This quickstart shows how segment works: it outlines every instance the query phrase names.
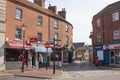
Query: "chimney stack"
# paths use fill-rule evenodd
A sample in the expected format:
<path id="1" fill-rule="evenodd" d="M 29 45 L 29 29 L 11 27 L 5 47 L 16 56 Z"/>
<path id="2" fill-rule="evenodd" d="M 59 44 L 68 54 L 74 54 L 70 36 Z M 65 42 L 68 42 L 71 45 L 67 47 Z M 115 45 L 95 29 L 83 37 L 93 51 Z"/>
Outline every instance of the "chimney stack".
<path id="1" fill-rule="evenodd" d="M 40 6 L 41 7 L 45 7 L 45 0 L 34 0 L 34 3 Z"/>
<path id="2" fill-rule="evenodd" d="M 62 11 L 58 11 L 58 15 L 59 15 L 65 19 L 66 19 L 66 13 L 65 8 L 62 8 Z"/>
<path id="3" fill-rule="evenodd" d="M 55 6 L 51 6 L 51 5 L 50 3 L 48 9 L 54 12 L 55 14 L 57 10 L 57 7 Z"/>

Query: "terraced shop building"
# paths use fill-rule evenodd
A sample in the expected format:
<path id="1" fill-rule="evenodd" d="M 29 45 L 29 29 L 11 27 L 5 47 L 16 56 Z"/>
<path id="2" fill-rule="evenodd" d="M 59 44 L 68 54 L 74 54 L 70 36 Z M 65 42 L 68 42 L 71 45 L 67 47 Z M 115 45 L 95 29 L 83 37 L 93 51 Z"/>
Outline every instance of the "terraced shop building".
<path id="1" fill-rule="evenodd" d="M 5 27 L 6 21 L 5 23 L 6 17 L 6 0 L 0 0 L 0 71 L 5 69 L 4 56 L 4 51 L 5 37 Z"/>
<path id="2" fill-rule="evenodd" d="M 45 0 L 34 0 L 34 3 L 30 2 L 26 0 L 6 0 L 7 2 L 6 2 L 7 4 L 6 4 L 6 19 L 7 21 L 6 21 L 6 34 L 5 33 L 6 43 L 9 47 L 6 48 L 6 52 L 10 52 L 11 51 L 11 55 L 8 55 L 6 54 L 8 57 L 6 57 L 7 61 L 20 61 L 18 59 L 14 59 L 17 56 L 17 57 L 21 55 L 16 55 L 16 52 L 15 51 L 17 50 L 18 54 L 20 54 L 21 52 L 19 51 L 19 49 L 16 48 L 17 46 L 16 47 L 10 46 L 12 42 L 13 43 L 13 45 L 16 45 L 17 44 L 17 42 L 22 42 L 23 41 L 23 35 L 24 35 L 24 41 L 28 42 L 28 43 L 31 42 L 32 44 L 37 44 L 37 42 L 35 40 L 37 39 L 43 45 L 47 42 L 54 39 L 53 38 L 60 39 L 60 41 L 55 41 L 55 44 L 57 44 L 59 45 L 62 46 L 62 47 L 66 45 L 68 45 L 68 48 L 71 48 L 73 44 L 72 43 L 73 42 L 72 36 L 73 37 L 73 27 L 72 24 L 66 20 L 66 11 L 65 11 L 65 8 L 62 9 L 61 11 L 58 11 L 58 14 L 57 14 L 57 7 L 56 6 L 51 6 L 50 4 L 49 6 L 48 9 L 45 8 Z M 24 24 L 24 26 L 27 26 L 25 30 L 25 34 L 23 34 L 21 27 Z M 62 55 L 62 54 L 58 54 L 57 57 L 61 58 L 57 60 L 64 60 L 62 59 L 64 54 Z M 16 50 L 15 51 L 11 51 L 13 48 L 15 49 L 16 48 Z M 10 58 L 10 56 L 12 56 L 12 59 L 9 59 Z M 10 51 L 7 51 L 7 50 L 10 50 Z M 31 41 L 33 39 L 33 41 Z M 21 49 L 22 47 L 20 47 Z M 14 54 L 14 56 L 12 56 Z M 28 50 L 30 49 L 30 48 Z"/>
<path id="3" fill-rule="evenodd" d="M 109 65 L 120 66 L 120 1 L 113 3 L 107 6 L 102 10 L 96 14 L 93 18 L 93 22 L 92 20 L 93 26 L 93 44 L 94 48 L 95 56 L 98 56 L 99 60 L 100 63 L 103 64 Z"/>

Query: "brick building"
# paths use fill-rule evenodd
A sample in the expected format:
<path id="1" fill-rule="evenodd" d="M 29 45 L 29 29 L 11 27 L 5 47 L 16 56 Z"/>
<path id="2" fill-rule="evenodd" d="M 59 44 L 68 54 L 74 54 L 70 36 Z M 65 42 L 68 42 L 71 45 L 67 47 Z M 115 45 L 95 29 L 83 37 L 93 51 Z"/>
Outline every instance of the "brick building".
<path id="1" fill-rule="evenodd" d="M 5 25 L 6 21 L 5 23 L 6 16 L 5 13 L 6 15 L 6 0 L 0 0 L 0 71 L 5 69 L 4 60 L 4 51 L 5 37 Z"/>
<path id="2" fill-rule="evenodd" d="M 112 65 L 119 65 L 120 63 L 120 15 L 119 17 L 120 13 L 120 1 L 119 1 L 117 2 L 116 2 L 112 4 L 109 5 L 99 12 L 93 17 L 93 22 L 92 20 L 93 27 L 92 40 L 94 48 L 94 56 L 98 56 L 99 60 L 99 61 L 101 64 Z"/>
<path id="3" fill-rule="evenodd" d="M 55 6 L 51 6 L 51 3 L 48 7 L 48 9 L 45 8 L 45 0 L 34 0 L 34 2 L 33 3 L 26 0 L 6 0 L 6 31 L 5 36 L 6 42 L 10 47 L 11 43 L 9 43 L 9 41 L 18 42 L 22 42 L 23 40 L 23 36 L 24 36 L 24 41 L 28 42 L 29 43 L 31 38 L 37 39 L 43 45 L 47 42 L 53 40 L 54 38 L 56 39 L 60 39 L 60 41 L 55 41 L 55 44 L 57 44 L 63 47 L 66 45 L 68 45 L 68 48 L 71 48 L 72 46 L 73 38 L 72 40 L 73 32 L 73 28 L 72 24 L 67 21 L 66 18 L 66 12 L 65 8 L 61 8 L 63 9 L 60 11 L 59 10 L 57 15 L 57 7 Z M 23 33 L 21 26 L 23 25 L 26 26 L 25 33 L 25 35 L 23 35 Z M 5 52 L 9 52 L 11 51 L 7 51 Z M 37 44 L 37 41 L 36 43 L 33 44 Z"/>

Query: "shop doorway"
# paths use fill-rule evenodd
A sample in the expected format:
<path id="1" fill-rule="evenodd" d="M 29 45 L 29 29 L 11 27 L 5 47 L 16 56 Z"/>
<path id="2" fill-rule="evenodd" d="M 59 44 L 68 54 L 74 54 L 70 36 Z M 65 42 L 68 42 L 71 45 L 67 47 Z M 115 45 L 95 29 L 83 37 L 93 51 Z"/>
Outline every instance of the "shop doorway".
<path id="1" fill-rule="evenodd" d="M 115 63 L 115 50 L 111 50 L 110 53 L 110 65 L 114 65 Z"/>

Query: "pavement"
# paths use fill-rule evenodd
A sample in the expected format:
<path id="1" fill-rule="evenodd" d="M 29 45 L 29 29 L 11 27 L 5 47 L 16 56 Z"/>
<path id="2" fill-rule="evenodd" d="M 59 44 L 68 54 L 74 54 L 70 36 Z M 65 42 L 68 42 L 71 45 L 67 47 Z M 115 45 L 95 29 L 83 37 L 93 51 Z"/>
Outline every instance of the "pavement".
<path id="1" fill-rule="evenodd" d="M 63 73 L 61 69 L 60 68 L 56 68 L 55 73 L 56 74 L 53 74 L 53 70 L 52 67 L 47 69 L 46 71 L 46 68 L 43 68 L 39 69 L 36 67 L 32 68 L 28 68 L 24 70 L 24 71 L 23 73 L 21 69 L 11 70 L 7 70 L 0 72 L 0 76 L 14 76 L 25 77 L 34 78 L 45 79 L 49 80 L 47 79 L 51 79 L 55 77 L 61 76 Z"/>
<path id="2" fill-rule="evenodd" d="M 0 73 L 0 77 L 4 76 L 2 77 L 9 76 L 13 76 L 24 77 L 35 78 L 49 80 L 47 79 L 52 80 L 57 80 L 59 78 L 63 77 L 63 78 L 68 76 L 67 72 L 66 74 L 67 69 L 69 69 L 69 66 L 75 67 L 79 61 L 76 61 L 76 62 L 69 64 L 65 64 L 64 63 L 63 68 L 56 68 L 55 73 L 54 75 L 53 73 L 53 69 L 54 68 L 50 67 L 46 70 L 46 68 L 44 68 L 38 69 L 38 67 L 30 68 L 26 68 L 23 73 L 21 69 L 9 70 L 1 71 Z M 105 69 L 114 70 L 120 70 L 120 66 L 119 68 L 114 67 L 102 66 L 97 66 L 97 67 L 92 64 L 88 64 L 87 62 L 87 65 L 85 62 L 81 63 L 77 66 L 79 67 L 80 66 L 82 66 L 81 70 L 88 68 L 87 69 L 89 68 L 84 66 L 85 65 L 91 66 L 90 69 L 92 68 L 95 69 L 105 70 L 103 69 L 107 70 Z M 75 69 L 73 68 L 72 68 L 73 70 Z M 71 70 L 71 67 L 70 68 Z"/>

